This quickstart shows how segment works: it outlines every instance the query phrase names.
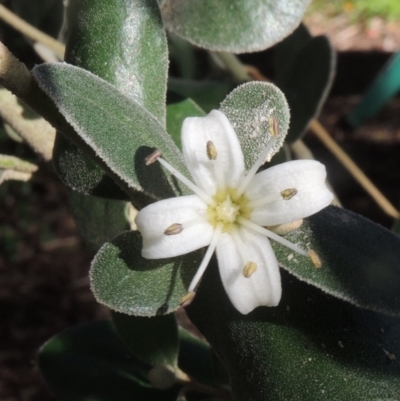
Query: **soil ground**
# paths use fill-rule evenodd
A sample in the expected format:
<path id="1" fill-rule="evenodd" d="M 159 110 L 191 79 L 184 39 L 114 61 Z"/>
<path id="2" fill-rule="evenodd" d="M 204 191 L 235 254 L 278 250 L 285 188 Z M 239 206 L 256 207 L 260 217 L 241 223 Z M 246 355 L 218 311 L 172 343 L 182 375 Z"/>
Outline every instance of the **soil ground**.
<path id="1" fill-rule="evenodd" d="M 48 338 L 73 325 L 107 316 L 107 310 L 96 303 L 89 289 L 87 274 L 93 252 L 86 247 L 79 235 L 68 208 L 66 190 L 55 184 L 41 185 L 8 183 L 0 189 L 1 204 L 0 215 L 3 236 L 0 265 L 0 401 L 49 401 L 54 399 L 47 390 L 40 376 L 35 361 L 37 350 Z M 338 122 L 358 102 L 363 86 L 349 93 L 341 89 L 337 81 L 321 115 L 321 120 L 339 143 L 343 146 L 378 185 L 394 204 L 399 205 L 400 195 L 400 99 L 395 99 L 375 118 L 366 125 L 352 132 L 344 131 Z M 400 22 L 388 24 L 378 20 L 368 25 L 361 23 L 351 24 L 343 18 L 327 19 L 321 15 L 308 16 L 306 21 L 313 34 L 327 33 L 338 50 L 342 52 L 376 52 L 377 56 L 400 49 Z M 340 198 L 345 206 L 389 227 L 392 222 L 343 170 L 333 157 L 326 151 L 312 135 L 308 133 L 306 140 L 321 159 L 325 160 L 334 188 L 340 177 Z"/>

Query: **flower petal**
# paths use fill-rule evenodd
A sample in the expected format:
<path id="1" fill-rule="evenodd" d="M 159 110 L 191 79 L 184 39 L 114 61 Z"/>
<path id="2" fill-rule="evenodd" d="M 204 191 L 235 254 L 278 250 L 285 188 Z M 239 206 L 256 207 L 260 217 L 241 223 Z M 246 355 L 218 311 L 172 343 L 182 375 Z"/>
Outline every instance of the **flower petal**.
<path id="1" fill-rule="evenodd" d="M 236 309 L 243 314 L 247 314 L 255 308 L 259 306 L 275 306 L 279 303 L 281 296 L 281 285 L 280 274 L 277 260 L 269 241 L 266 237 L 251 232 L 243 228 L 239 230 L 239 234 L 245 246 L 251 261 L 256 263 L 257 269 L 250 277 L 246 278 L 243 274 L 244 265 L 249 261 L 244 262 L 238 248 L 233 236 L 228 233 L 223 233 L 220 238 L 216 250 L 218 261 L 220 274 L 225 290 Z"/>
<path id="2" fill-rule="evenodd" d="M 139 230 L 143 237 L 143 242 L 142 257 L 150 259 L 155 259 L 171 257 L 185 254 L 208 245 L 212 239 L 213 228 L 206 219 L 207 204 L 195 195 L 190 195 L 163 200 L 149 205 L 141 210 L 138 214 L 135 221 Z M 178 234 L 172 235 L 165 235 L 164 233 L 167 228 L 176 223 L 181 224 L 188 223 L 192 222 Z"/>
<path id="3" fill-rule="evenodd" d="M 287 223 L 307 217 L 319 211 L 330 204 L 333 198 L 332 194 L 325 184 L 326 172 L 324 165 L 314 160 L 297 160 L 288 162 L 272 167 L 257 174 L 250 183 L 246 191 L 246 196 L 251 200 L 273 195 L 277 196 L 277 200 L 254 208 L 252 212 L 250 220 L 262 226 L 269 226 Z M 297 189 L 297 194 L 288 200 L 284 200 L 280 195 L 285 189 Z"/>
<path id="4" fill-rule="evenodd" d="M 216 174 L 216 169 L 219 171 L 222 178 L 227 186 L 236 187 L 244 174 L 244 160 L 242 151 L 236 134 L 231 124 L 225 115 L 221 111 L 214 110 L 204 117 L 189 117 L 184 120 L 181 131 L 183 152 L 187 166 L 196 184 L 208 194 L 212 196 L 216 193 L 218 185 L 221 190 L 221 184 Z M 209 160 L 207 153 L 207 141 L 212 141 L 217 152 L 217 156 L 215 160 Z"/>

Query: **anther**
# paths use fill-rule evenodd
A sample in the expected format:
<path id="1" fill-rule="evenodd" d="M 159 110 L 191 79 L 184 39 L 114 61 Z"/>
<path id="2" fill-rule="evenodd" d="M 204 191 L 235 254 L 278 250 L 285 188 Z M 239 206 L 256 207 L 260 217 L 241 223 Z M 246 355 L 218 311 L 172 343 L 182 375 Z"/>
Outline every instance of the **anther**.
<path id="1" fill-rule="evenodd" d="M 273 137 L 277 137 L 279 134 L 279 126 L 277 120 L 273 117 L 269 117 L 268 121 L 269 127 L 269 131 L 270 133 Z"/>
<path id="2" fill-rule="evenodd" d="M 245 278 L 248 278 L 255 272 L 257 268 L 257 264 L 254 262 L 249 261 L 245 266 L 243 270 L 243 274 Z"/>
<path id="3" fill-rule="evenodd" d="M 145 158 L 145 165 L 149 165 L 152 164 L 157 161 L 157 160 L 162 154 L 160 150 L 155 150 L 155 151 Z"/>
<path id="4" fill-rule="evenodd" d="M 196 295 L 196 293 L 195 291 L 191 291 L 186 294 L 186 295 L 182 297 L 180 301 L 180 305 L 181 307 L 185 307 L 191 304 L 194 299 Z"/>
<path id="5" fill-rule="evenodd" d="M 289 189 L 286 189 L 281 192 L 281 195 L 284 200 L 289 200 L 294 197 L 297 193 L 298 192 L 297 189 L 293 188 Z"/>
<path id="6" fill-rule="evenodd" d="M 308 256 L 309 256 L 311 261 L 316 268 L 321 268 L 322 264 L 321 260 L 318 255 L 314 250 L 310 249 L 308 251 Z"/>
<path id="7" fill-rule="evenodd" d="M 165 235 L 175 235 L 181 233 L 183 230 L 183 225 L 179 223 L 175 223 L 173 224 L 167 228 L 164 232 Z"/>
<path id="8" fill-rule="evenodd" d="M 209 140 L 206 145 L 206 149 L 207 155 L 210 161 L 211 160 L 216 160 L 217 156 L 217 151 L 215 146 L 211 140 Z"/>

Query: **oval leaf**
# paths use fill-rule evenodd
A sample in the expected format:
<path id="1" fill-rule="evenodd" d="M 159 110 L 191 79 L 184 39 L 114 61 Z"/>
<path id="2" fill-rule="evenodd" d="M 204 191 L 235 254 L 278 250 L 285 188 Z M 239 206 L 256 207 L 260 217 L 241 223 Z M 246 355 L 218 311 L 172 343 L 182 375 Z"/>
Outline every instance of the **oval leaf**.
<path id="1" fill-rule="evenodd" d="M 306 130 L 310 121 L 317 116 L 328 94 L 332 84 L 335 70 L 336 60 L 335 53 L 326 36 L 320 36 L 312 39 L 299 50 L 283 74 L 278 74 L 276 84 L 284 93 L 289 104 L 291 115 L 291 122 L 288 134 L 286 138 L 287 142 L 293 142 L 301 137 Z"/>
<path id="2" fill-rule="evenodd" d="M 239 53 L 257 51 L 265 49 L 280 41 L 297 27 L 301 20 L 310 1 L 306 0 L 223 0 L 216 1 L 212 0 L 162 0 L 160 6 L 166 28 L 197 46 L 212 50 Z"/>
<path id="3" fill-rule="evenodd" d="M 98 301 L 116 311 L 135 316 L 153 316 L 171 313 L 179 308 L 181 299 L 187 293 L 187 289 L 200 263 L 202 256 L 202 252 L 198 251 L 178 257 L 165 259 L 153 260 L 144 259 L 140 255 L 142 247 L 142 238 L 138 232 L 132 231 L 120 235 L 111 242 L 105 244 L 99 251 L 93 260 L 90 272 L 91 286 L 93 292 Z"/>
<path id="4" fill-rule="evenodd" d="M 263 82 L 250 82 L 245 84 L 241 85 L 231 92 L 221 104 L 220 110 L 226 115 L 232 124 L 238 137 L 244 156 L 246 169 L 249 170 L 262 152 L 271 138 L 271 117 L 276 120 L 278 127 L 278 134 L 275 145 L 268 156 L 271 157 L 278 152 L 285 138 L 289 125 L 290 115 L 288 105 L 284 95 L 277 87 L 272 84 Z"/>
<path id="5" fill-rule="evenodd" d="M 170 173 L 163 174 L 160 166 L 156 163 L 147 167 L 144 160 L 155 148 L 161 150 L 164 157 L 180 171 L 188 175 L 182 156 L 173 141 L 153 115 L 137 103 L 124 96 L 112 85 L 85 70 L 66 64 L 56 63 L 37 66 L 32 72 L 41 87 L 54 102 L 81 139 L 90 147 L 114 175 L 136 191 L 142 192 L 153 199 L 168 198 L 175 194 L 188 193 L 186 188 L 180 189 Z"/>
<path id="6" fill-rule="evenodd" d="M 400 315 L 400 237 L 386 229 L 350 211 L 333 206 L 329 206 L 318 213 L 306 219 L 302 226 L 297 230 L 285 236 L 290 241 L 297 244 L 304 249 L 312 249 L 317 252 L 322 262 L 322 268 L 315 268 L 308 258 L 294 253 L 287 248 L 271 240 L 272 244 L 280 265 L 300 279 L 317 287 L 330 294 L 360 307 L 377 311 L 391 315 Z"/>

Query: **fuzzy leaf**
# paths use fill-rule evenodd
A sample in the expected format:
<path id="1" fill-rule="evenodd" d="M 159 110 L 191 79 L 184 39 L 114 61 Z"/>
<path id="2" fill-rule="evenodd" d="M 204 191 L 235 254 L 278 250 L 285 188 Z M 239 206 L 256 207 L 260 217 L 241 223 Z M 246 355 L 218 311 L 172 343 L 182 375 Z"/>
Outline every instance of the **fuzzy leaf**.
<path id="1" fill-rule="evenodd" d="M 271 138 L 271 122 L 270 118 L 274 118 L 277 122 L 279 128 L 276 143 L 268 156 L 271 156 L 278 152 L 285 138 L 289 125 L 290 115 L 288 105 L 283 93 L 273 84 L 261 82 L 249 82 L 238 87 L 230 93 L 222 103 L 220 109 L 228 118 L 232 124 L 239 139 L 244 156 L 246 170 L 250 169 Z"/>
<path id="2" fill-rule="evenodd" d="M 182 156 L 170 137 L 153 115 L 137 103 L 124 96 L 112 85 L 85 70 L 66 64 L 57 63 L 40 65 L 34 68 L 33 74 L 40 86 L 54 102 L 66 119 L 86 145 L 90 147 L 114 175 L 135 191 L 141 192 L 153 199 L 167 198 L 187 191 L 186 187 L 180 190 L 170 173 L 163 174 L 160 166 L 156 163 L 150 166 L 146 166 L 144 160 L 155 149 L 160 149 L 167 160 L 183 173 L 187 172 Z"/>
<path id="3" fill-rule="evenodd" d="M 100 198 L 86 195 L 76 192 L 70 192 L 69 199 L 71 210 L 80 232 L 88 243 L 96 250 L 107 241 L 129 228 L 128 220 L 126 215 L 126 211 L 128 204 L 124 202 Z"/>
<path id="4" fill-rule="evenodd" d="M 168 55 L 165 33 L 162 24 L 159 10 L 156 3 L 150 0 L 84 0 L 70 0 L 67 9 L 68 32 L 65 61 L 88 70 L 112 84 L 126 96 L 135 101 L 153 114 L 164 127 L 165 121 L 165 102 Z M 56 171 L 63 181 L 70 187 L 83 193 L 115 199 L 128 199 L 103 169 L 98 166 L 98 161 L 92 162 L 82 144 L 74 145 L 66 138 L 59 134 L 56 139 L 54 158 Z M 93 154 L 89 154 L 93 161 Z M 116 132 L 111 130 L 110 135 Z"/>
<path id="5" fill-rule="evenodd" d="M 306 0 L 249 0 L 245 1 L 237 0 L 221 0 L 217 1 L 209 0 L 162 0 L 160 5 L 165 25 L 168 29 L 197 46 L 212 50 L 239 53 L 263 50 L 278 42 L 294 30 L 301 20 L 310 1 Z"/>
<path id="6" fill-rule="evenodd" d="M 310 121 L 317 116 L 329 92 L 333 79 L 335 69 L 336 59 L 335 54 L 328 40 L 325 36 L 319 36 L 312 39 L 299 50 L 289 65 L 282 74 L 278 74 L 276 84 L 284 93 L 288 101 L 291 115 L 291 122 L 286 141 L 293 142 L 300 138 L 307 128 Z"/>
<path id="7" fill-rule="evenodd" d="M 178 309 L 181 299 L 187 293 L 187 289 L 201 261 L 202 250 L 178 257 L 154 260 L 145 259 L 141 257 L 142 241 L 141 235 L 136 231 L 130 231 L 122 234 L 102 247 L 93 260 L 90 272 L 91 286 L 93 292 L 98 301 L 116 311 L 130 315 L 141 316 L 152 316 L 170 313 Z"/>
<path id="8" fill-rule="evenodd" d="M 280 265 L 300 279 L 321 289 L 327 293 L 361 307 L 381 312 L 390 315 L 400 316 L 400 237 L 386 229 L 350 211 L 333 206 L 329 206 L 318 213 L 306 219 L 302 226 L 297 230 L 285 237 L 305 249 L 312 249 L 317 252 L 322 262 L 322 268 L 315 268 L 308 258 L 294 253 L 287 248 L 271 240 Z"/>
<path id="9" fill-rule="evenodd" d="M 177 364 L 178 350 L 178 327 L 174 315 L 170 314 L 165 316 L 145 317 L 130 316 L 122 313 L 112 312 L 112 319 L 118 333 L 125 344 L 135 356 L 137 358 L 152 365 L 166 365 L 175 368 Z"/>
<path id="10" fill-rule="evenodd" d="M 81 325 L 67 330 L 57 335 L 44 344 L 39 353 L 39 366 L 47 384 L 54 395 L 62 401 L 86 401 L 90 400 L 103 401 L 130 401 L 134 400 L 163 401 L 175 401 L 178 390 L 176 387 L 165 391 L 155 390 L 147 380 L 147 373 L 150 366 L 135 359 L 119 338 L 110 321 L 99 321 Z"/>
<path id="11" fill-rule="evenodd" d="M 195 300 L 187 309 L 190 318 L 206 337 L 221 359 L 228 371 L 235 399 L 239 400 L 302 401 L 328 400 L 333 401 L 352 400 L 357 401 L 389 399 L 397 400 L 400 393 L 400 365 L 398 359 L 400 352 L 400 320 L 357 308 L 347 303 L 328 296 L 316 288 L 299 281 L 286 272 L 282 271 L 283 297 L 277 308 L 260 307 L 245 317 L 236 311 L 225 294 L 215 264 L 207 269 Z"/>

